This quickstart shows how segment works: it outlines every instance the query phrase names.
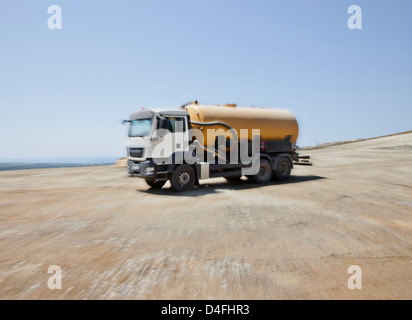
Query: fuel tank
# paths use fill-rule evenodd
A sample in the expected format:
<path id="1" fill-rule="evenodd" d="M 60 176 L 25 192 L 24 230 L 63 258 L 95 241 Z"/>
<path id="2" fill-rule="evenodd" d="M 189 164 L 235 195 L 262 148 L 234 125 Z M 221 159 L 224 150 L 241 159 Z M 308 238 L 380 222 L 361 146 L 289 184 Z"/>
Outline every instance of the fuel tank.
<path id="1" fill-rule="evenodd" d="M 290 142 L 296 143 L 299 131 L 297 121 L 290 111 L 282 110 L 269 109 L 250 107 L 238 107 L 235 105 L 203 105 L 194 103 L 185 106 L 184 109 L 189 113 L 193 128 L 202 130 L 204 136 L 203 145 L 208 146 L 212 146 L 215 142 L 216 135 L 213 135 L 210 130 L 208 135 L 207 129 L 212 129 L 216 130 L 221 129 L 227 131 L 229 127 L 235 130 L 239 140 L 247 139 L 251 141 L 253 136 L 253 129 L 260 129 L 261 140 L 273 141 L 276 140 L 290 140 Z M 227 137 L 233 138 L 233 134 L 228 132 Z"/>

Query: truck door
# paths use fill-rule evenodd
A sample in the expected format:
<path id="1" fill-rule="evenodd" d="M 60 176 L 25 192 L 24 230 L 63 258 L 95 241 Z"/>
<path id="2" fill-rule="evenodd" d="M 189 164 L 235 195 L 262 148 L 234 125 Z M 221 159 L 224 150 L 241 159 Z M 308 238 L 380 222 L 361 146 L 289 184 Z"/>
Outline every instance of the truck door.
<path id="1" fill-rule="evenodd" d="M 173 146 L 173 152 L 181 151 L 185 151 L 188 146 L 188 131 L 187 118 L 182 116 L 183 117 L 173 116 L 174 117 L 167 116 L 168 123 L 167 124 L 167 128 L 170 132 L 172 136 Z"/>

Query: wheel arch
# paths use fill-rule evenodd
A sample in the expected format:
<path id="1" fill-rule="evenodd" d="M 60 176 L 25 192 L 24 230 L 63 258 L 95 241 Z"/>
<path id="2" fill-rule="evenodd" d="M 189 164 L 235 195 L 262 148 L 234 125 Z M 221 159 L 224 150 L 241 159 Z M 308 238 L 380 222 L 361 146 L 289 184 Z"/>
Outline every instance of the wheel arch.
<path id="1" fill-rule="evenodd" d="M 260 159 L 264 159 L 269 161 L 273 169 L 274 164 L 273 160 L 269 155 L 265 153 L 261 153 L 260 155 Z"/>

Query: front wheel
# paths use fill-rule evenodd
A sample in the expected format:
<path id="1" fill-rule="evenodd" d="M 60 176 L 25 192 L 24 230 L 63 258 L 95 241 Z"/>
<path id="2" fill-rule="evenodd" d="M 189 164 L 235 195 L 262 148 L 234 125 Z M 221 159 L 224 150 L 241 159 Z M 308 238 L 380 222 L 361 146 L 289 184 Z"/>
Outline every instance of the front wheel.
<path id="1" fill-rule="evenodd" d="M 169 177 L 172 189 L 176 191 L 187 191 L 192 190 L 196 179 L 194 169 L 190 166 L 186 164 L 181 164 L 183 165 L 179 165 Z"/>
<path id="2" fill-rule="evenodd" d="M 150 178 L 145 178 L 145 182 L 153 189 L 160 189 L 165 185 L 166 181 L 167 180 L 157 180 Z"/>

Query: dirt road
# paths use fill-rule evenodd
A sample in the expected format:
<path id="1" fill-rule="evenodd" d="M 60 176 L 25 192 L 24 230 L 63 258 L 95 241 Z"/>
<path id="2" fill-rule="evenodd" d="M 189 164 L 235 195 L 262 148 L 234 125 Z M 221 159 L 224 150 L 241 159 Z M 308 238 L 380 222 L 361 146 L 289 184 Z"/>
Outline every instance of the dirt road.
<path id="1" fill-rule="evenodd" d="M 311 167 L 295 167 L 291 181 L 260 186 L 246 180 L 231 185 L 223 179 L 204 180 L 198 190 L 180 194 L 168 190 L 168 183 L 161 191 L 150 191 L 142 180 L 128 177 L 125 169 L 112 166 L 0 172 L 0 299 L 412 299 L 412 133 L 307 151 L 315 165 Z M 50 290 L 47 285 L 50 275 L 46 272 L 52 264 L 62 268 L 62 289 Z M 362 269 L 362 289 L 348 289 L 348 268 L 353 264 Z"/>

